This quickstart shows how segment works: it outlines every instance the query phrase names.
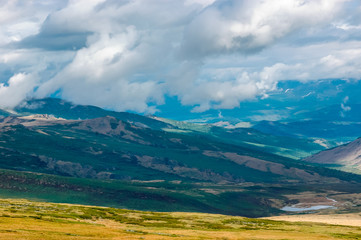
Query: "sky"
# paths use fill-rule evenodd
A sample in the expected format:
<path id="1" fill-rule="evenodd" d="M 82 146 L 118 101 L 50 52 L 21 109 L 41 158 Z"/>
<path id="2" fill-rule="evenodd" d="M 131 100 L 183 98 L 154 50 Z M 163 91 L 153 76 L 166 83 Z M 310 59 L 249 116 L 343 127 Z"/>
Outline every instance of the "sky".
<path id="1" fill-rule="evenodd" d="M 277 90 L 279 81 L 291 80 L 305 82 L 326 79 L 340 79 L 358 81 L 361 77 L 361 2 L 357 0 L 30 0 L 0 0 L 0 108 L 13 108 L 25 99 L 54 96 L 80 104 L 94 105 L 119 111 L 131 111 L 147 114 L 156 114 L 169 98 L 193 112 L 203 112 L 211 110 L 233 109 L 239 107 L 242 102 L 252 99 L 266 99 L 271 92 Z"/>

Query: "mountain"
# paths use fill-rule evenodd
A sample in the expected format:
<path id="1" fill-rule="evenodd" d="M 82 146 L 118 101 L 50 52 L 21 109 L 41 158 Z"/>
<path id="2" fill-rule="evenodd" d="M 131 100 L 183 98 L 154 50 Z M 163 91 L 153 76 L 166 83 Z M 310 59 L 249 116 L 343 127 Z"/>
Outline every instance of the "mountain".
<path id="1" fill-rule="evenodd" d="M 347 192 L 350 196 L 360 191 L 361 176 L 321 167 L 316 164 L 303 162 L 284 156 L 298 151 L 311 152 L 324 147 L 311 141 L 284 137 L 271 136 L 249 128 L 228 129 L 209 125 L 199 125 L 127 113 L 120 113 L 104 110 L 96 107 L 75 105 L 58 99 L 30 100 L 16 108 L 17 114 L 0 118 L 0 196 L 17 197 L 57 202 L 80 203 L 84 204 L 119 207 L 143 210 L 172 211 L 196 211 L 248 216 L 264 216 L 279 213 L 282 206 L 294 202 L 302 192 L 309 192 L 315 195 L 338 191 Z"/>
<path id="2" fill-rule="evenodd" d="M 303 138 L 312 138 L 321 140 L 324 139 L 330 142 L 333 146 L 338 145 L 341 143 L 352 141 L 359 137 L 359 133 L 361 130 L 361 117 L 360 113 L 361 109 L 361 104 L 354 104 L 343 103 L 339 104 L 335 104 L 324 107 L 321 107 L 311 111 L 301 111 L 293 115 L 293 118 L 275 121 L 261 121 L 253 123 L 253 128 L 265 133 L 278 136 L 285 136 Z"/>
<path id="3" fill-rule="evenodd" d="M 311 119 L 316 121 L 341 122 L 361 122 L 361 114 L 360 116 L 361 108 L 361 104 L 355 104 L 341 103 L 319 108 L 313 111 L 306 113 L 301 113 L 299 114 L 301 118 L 307 119 Z"/>
<path id="4" fill-rule="evenodd" d="M 356 173 L 361 173 L 361 138 L 359 138 L 354 141 L 350 143 L 331 149 L 318 153 L 302 160 L 306 161 L 304 162 L 316 163 L 333 168 Z"/>
<path id="5" fill-rule="evenodd" d="M 284 121 L 293 122 L 302 121 L 306 119 L 333 121 L 337 118 L 337 121 L 354 121 L 361 118 L 358 110 L 361 103 L 359 96 L 360 96 L 361 81 L 334 79 L 323 79 L 325 80 L 307 81 L 302 82 L 294 80 L 283 81 L 279 81 L 276 89 L 267 93 L 267 98 L 260 98 L 241 102 L 238 107 L 231 109 L 213 109 L 203 112 L 197 112 L 191 111 L 193 107 L 182 106 L 177 98 L 166 98 L 166 104 L 159 106 L 160 111 L 158 115 L 164 118 L 169 118 L 177 120 L 208 123 L 227 122 L 233 125 L 244 121 L 252 123 L 263 121 Z"/>
<path id="6" fill-rule="evenodd" d="M 281 136 L 264 133 L 252 128 L 244 128 L 240 127 L 236 128 L 227 128 L 215 126 L 212 124 L 198 124 L 186 122 L 172 120 L 156 117 L 152 117 L 155 119 L 169 124 L 173 126 L 173 128 L 163 128 L 164 131 L 176 132 L 184 134 L 193 135 L 195 134 L 200 135 L 220 141 L 240 146 L 274 154 L 285 157 L 296 159 L 303 158 L 317 152 L 327 149 L 328 146 L 316 140 L 300 139 L 296 137 Z"/>
<path id="7" fill-rule="evenodd" d="M 319 142 L 323 142 L 327 147 L 334 147 L 354 140 L 359 137 L 359 134 L 361 130 L 361 117 L 360 113 L 361 109 L 361 104 L 347 104 L 341 103 L 315 109 L 316 110 L 301 111 L 294 114 L 293 117 L 286 119 L 274 121 L 261 121 L 253 123 L 252 128 L 256 129 L 264 133 L 277 136 L 286 136 L 296 138 L 313 139 Z"/>
<path id="8" fill-rule="evenodd" d="M 89 106 L 75 105 L 60 99 L 48 98 L 44 99 L 34 99 L 26 101 L 17 106 L 15 110 L 19 115 L 40 114 L 46 114 L 61 118 L 74 120 L 83 119 L 90 119 L 99 118 L 107 116 L 111 116 L 128 123 L 144 128 L 149 128 L 155 130 L 178 133 L 191 136 L 197 135 L 219 141 L 225 142 L 243 147 L 274 154 L 295 159 L 303 158 L 327 148 L 324 145 L 314 140 L 275 136 L 271 134 L 265 134 L 254 129 L 248 128 L 239 128 L 229 129 L 215 126 L 211 124 L 194 124 L 186 122 L 176 121 L 158 117 L 152 116 L 147 117 L 125 112 L 117 112 L 105 110 L 94 106 Z"/>
<path id="9" fill-rule="evenodd" d="M 318 174 L 315 170 L 284 157 L 253 149 L 229 144 L 199 135 L 187 135 L 155 130 L 128 123 L 110 116 L 99 118 L 83 120 L 69 120 L 52 117 L 48 115 L 34 115 L 23 117 L 7 117 L 0 120 L 0 152 L 3 156 L 0 167 L 10 169 L 41 172 L 68 176 L 107 179 L 124 179 L 153 180 L 155 175 L 161 179 L 190 179 L 215 182 L 288 182 L 292 180 L 304 182 L 313 181 L 323 181 L 327 179 Z"/>
<path id="10" fill-rule="evenodd" d="M 12 115 L 11 113 L 5 110 L 0 109 L 0 117 L 4 117 Z"/>
<path id="11" fill-rule="evenodd" d="M 352 141 L 359 137 L 359 133 L 361 132 L 361 122 L 339 122 L 335 121 L 315 120 L 304 120 L 302 121 L 291 122 L 285 121 L 262 121 L 254 125 L 253 128 L 258 130 L 266 134 L 269 134 L 275 136 L 285 136 L 294 138 L 307 139 L 312 139 L 328 148 L 338 146 L 338 145 Z"/>
<path id="12" fill-rule="evenodd" d="M 56 98 L 46 98 L 44 99 L 33 99 L 25 101 L 20 104 L 14 109 L 17 113 L 21 115 L 42 114 L 54 115 L 56 117 L 61 117 L 61 118 L 77 120 L 78 119 L 90 119 L 108 116 L 112 116 L 120 120 L 132 123 L 133 122 L 143 127 L 150 127 L 154 129 L 159 129 L 169 127 L 169 125 L 159 121 L 154 120 L 150 118 L 136 114 L 125 112 L 118 112 L 106 110 L 95 106 L 90 106 L 78 105 Z"/>
<path id="13" fill-rule="evenodd" d="M 361 131 L 361 102 L 359 97 L 361 85 L 360 81 L 336 79 L 325 79 L 323 80 L 302 82 L 296 81 L 280 81 L 276 89 L 268 93 L 267 98 L 257 99 L 241 102 L 239 107 L 231 109 L 211 109 L 203 113 L 191 112 L 192 108 L 177 105 L 177 99 L 166 99 L 167 104 L 163 108 L 160 105 L 159 117 L 170 118 L 178 120 L 227 126 L 229 127 L 244 126 L 251 127 L 269 135 L 276 136 L 285 136 L 293 138 L 301 138 L 314 141 L 328 148 L 333 147 L 355 140 L 360 135 L 356 134 Z M 294 155 L 293 153 L 287 156 Z"/>

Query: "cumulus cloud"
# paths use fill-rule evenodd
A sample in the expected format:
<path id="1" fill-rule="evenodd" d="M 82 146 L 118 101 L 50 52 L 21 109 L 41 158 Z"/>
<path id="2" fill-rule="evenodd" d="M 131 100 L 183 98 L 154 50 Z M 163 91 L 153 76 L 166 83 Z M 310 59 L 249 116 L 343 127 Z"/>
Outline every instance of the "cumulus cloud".
<path id="1" fill-rule="evenodd" d="M 28 74 L 19 73 L 11 77 L 6 85 L 4 83 L 0 84 L 0 107 L 5 108 L 12 108 L 16 106 L 25 98 L 30 94 L 32 93 L 34 88 L 36 85 L 36 77 Z"/>
<path id="2" fill-rule="evenodd" d="M 57 94 L 62 97 L 80 104 L 91 104 L 118 110 L 133 110 L 139 112 L 153 113 L 157 111 L 156 106 L 164 103 L 164 95 L 176 96 L 183 105 L 194 106 L 193 111 L 199 112 L 211 109 L 227 109 L 237 107 L 242 100 L 258 97 L 267 97 L 268 92 L 274 90 L 280 80 L 300 80 L 304 81 L 328 78 L 361 78 L 361 38 L 357 30 L 361 24 L 359 3 L 355 0 L 257 0 L 253 1 L 239 0 L 176 0 L 172 1 L 154 0 L 126 0 L 12 1 L 0 1 L 0 83 L 0 96 L 1 106 L 11 107 L 25 97 L 43 97 Z M 15 91 L 14 101 L 9 93 Z"/>
<path id="3" fill-rule="evenodd" d="M 0 46 L 2 45 L 20 41 L 26 37 L 33 35 L 38 33 L 44 21 L 50 12 L 55 10 L 66 5 L 66 1 L 49 0 L 39 1 L 30 1 L 8 0 L 0 0 Z"/>
<path id="4" fill-rule="evenodd" d="M 220 1 L 197 16 L 192 21 L 186 28 L 185 33 L 185 38 L 183 51 L 187 54 L 196 57 L 201 57 L 206 55 L 238 51 L 242 53 L 250 53 L 257 52 L 273 43 L 279 39 L 293 32 L 303 28 L 321 26 L 332 19 L 337 12 L 340 1 L 329 1 L 325 0 L 315 1 L 294 1 L 284 0 L 274 1 Z"/>

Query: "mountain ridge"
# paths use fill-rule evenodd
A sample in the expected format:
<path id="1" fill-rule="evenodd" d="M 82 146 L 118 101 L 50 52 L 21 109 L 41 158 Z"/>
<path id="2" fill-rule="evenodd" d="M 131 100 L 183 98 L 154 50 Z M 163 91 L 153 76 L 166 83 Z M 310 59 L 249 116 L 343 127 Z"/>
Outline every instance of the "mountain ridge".
<path id="1" fill-rule="evenodd" d="M 16 141 L 17 131 L 24 142 L 25 140 L 22 135 L 27 136 L 30 142 L 32 138 L 44 138 L 49 144 L 56 139 L 58 146 L 53 146 L 54 151 L 61 155 L 61 149 L 72 148 L 69 142 L 73 142 L 78 139 L 89 143 L 90 153 L 84 145 L 80 150 L 72 149 L 80 156 L 85 153 L 89 158 L 89 154 L 94 155 L 98 152 L 102 154 L 104 148 L 101 144 L 91 144 L 93 138 L 97 139 L 101 142 L 105 140 L 109 141 L 113 144 L 122 144 L 115 156 L 119 155 L 122 161 L 135 162 L 144 167 L 183 176 L 185 172 L 192 172 L 189 176 L 197 177 L 201 180 L 213 180 L 220 179 L 220 181 L 230 179 L 237 182 L 238 180 L 232 178 L 230 173 L 225 172 L 227 177 L 214 177 L 224 173 L 220 171 L 213 172 L 205 169 L 200 171 L 188 164 L 195 164 L 185 158 L 199 157 L 218 162 L 220 158 L 226 160 L 223 164 L 227 163 L 228 165 L 232 162 L 236 164 L 233 168 L 237 166 L 243 166 L 247 168 L 249 172 L 256 171 L 281 175 L 282 169 L 286 160 L 281 160 L 282 158 L 275 155 L 260 152 L 245 148 L 243 150 L 233 145 L 225 145 L 220 142 L 213 142 L 209 140 L 201 145 L 196 138 L 179 134 L 163 132 L 146 128 L 142 128 L 112 117 L 108 116 L 99 118 L 83 120 L 58 120 L 26 119 L 23 117 L 10 117 L 4 118 L 0 124 L 0 128 L 7 144 L 3 144 L 3 148 L 10 144 L 9 139 L 16 144 L 20 139 Z M 44 154 L 37 153 L 30 149 L 32 155 L 41 156 L 40 161 L 48 164 L 71 164 L 63 159 L 58 159 L 54 156 L 43 157 Z M 161 149 L 169 151 L 169 154 L 165 153 L 160 154 L 156 149 Z M 300 177 L 301 180 L 311 180 L 310 175 L 305 174 L 308 177 Z M 173 159 L 169 157 L 176 152 L 177 159 Z M 288 177 L 292 178 L 296 175 L 286 173 Z M 82 168 L 78 165 L 69 165 L 75 168 Z M 206 166 L 205 163 L 199 162 L 199 166 Z M 109 152 L 114 151 L 110 148 L 104 147 Z M 274 159 L 269 163 L 263 159 Z M 17 146 L 16 150 L 23 148 L 22 146 Z M 294 161 L 293 163 L 289 162 L 288 164 L 298 164 Z M 25 145 L 24 152 L 28 149 Z M 215 153 L 220 151 L 221 155 Z M 271 163 L 277 159 L 276 163 Z M 262 176 L 256 173 L 256 176 Z M 125 146 L 124 143 L 130 147 Z"/>
<path id="2" fill-rule="evenodd" d="M 323 165 L 350 172 L 361 173 L 361 137 L 349 143 L 330 149 L 321 152 L 306 158 L 302 161 L 313 163 L 317 163 Z"/>
<path id="3" fill-rule="evenodd" d="M 301 151 L 309 153 L 323 148 L 316 144 L 303 140 L 271 136 L 249 128 L 228 129 L 209 125 L 195 125 L 167 120 L 163 122 L 134 114 L 117 113 L 90 107 L 76 107 L 64 101 L 48 99 L 35 100 L 42 103 L 39 111 L 34 107 L 24 109 L 16 108 L 19 114 L 0 118 L 0 168 L 1 176 L 0 191 L 10 196 L 39 197 L 51 201 L 87 203 L 147 210 L 162 210 L 165 203 L 172 203 L 169 209 L 187 210 L 253 216 L 263 216 L 280 212 L 279 208 L 290 202 L 289 194 L 298 194 L 308 190 L 317 194 L 326 194 L 332 189 L 344 189 L 353 194 L 357 192 L 357 185 L 361 180 L 361 176 L 331 169 L 289 158 L 283 155 Z M 79 115 L 86 116 L 99 116 L 95 118 L 80 119 Z M 290 149 L 281 149 L 285 145 Z"/>

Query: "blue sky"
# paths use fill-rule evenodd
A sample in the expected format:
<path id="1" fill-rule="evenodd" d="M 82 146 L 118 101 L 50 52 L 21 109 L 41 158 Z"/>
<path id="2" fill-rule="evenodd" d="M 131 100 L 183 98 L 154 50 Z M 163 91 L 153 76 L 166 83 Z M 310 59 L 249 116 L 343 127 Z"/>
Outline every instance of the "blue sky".
<path id="1" fill-rule="evenodd" d="M 289 80 L 305 82 L 332 79 L 359 80 L 361 75 L 361 3 L 357 0 L 204 0 L 68 0 L 36 0 L 30 1 L 0 0 L 0 107 L 12 108 L 26 98 L 36 97 L 57 96 L 79 104 L 89 104 L 121 111 L 133 111 L 141 113 L 157 113 L 170 99 L 174 106 L 182 106 L 189 111 L 196 112 L 217 111 L 236 108 L 245 101 L 267 99 L 271 93 L 280 90 L 277 85 L 280 81 Z"/>

